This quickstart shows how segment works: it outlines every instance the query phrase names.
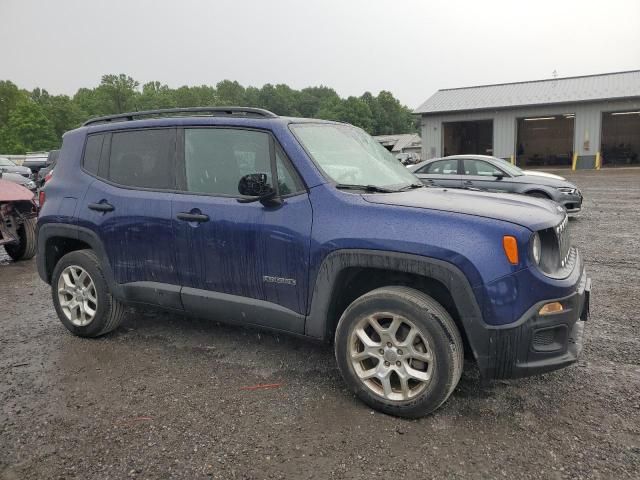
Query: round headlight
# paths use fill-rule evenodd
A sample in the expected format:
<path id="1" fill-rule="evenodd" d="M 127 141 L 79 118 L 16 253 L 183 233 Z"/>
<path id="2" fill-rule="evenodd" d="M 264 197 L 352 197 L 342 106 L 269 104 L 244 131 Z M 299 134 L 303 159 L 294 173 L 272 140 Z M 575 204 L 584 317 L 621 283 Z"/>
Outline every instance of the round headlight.
<path id="1" fill-rule="evenodd" d="M 532 255 L 533 259 L 537 265 L 540 263 L 541 253 L 541 242 L 540 237 L 538 233 L 535 233 L 533 237 L 532 244 Z"/>

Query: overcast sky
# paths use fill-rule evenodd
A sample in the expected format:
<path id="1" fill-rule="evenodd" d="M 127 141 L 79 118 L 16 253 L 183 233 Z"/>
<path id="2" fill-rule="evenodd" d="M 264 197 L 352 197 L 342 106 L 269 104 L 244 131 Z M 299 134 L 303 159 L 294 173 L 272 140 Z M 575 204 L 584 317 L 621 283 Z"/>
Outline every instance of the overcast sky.
<path id="1" fill-rule="evenodd" d="M 127 73 L 142 83 L 156 79 L 171 86 L 213 84 L 223 79 L 237 80 L 245 86 L 284 83 L 296 88 L 321 84 L 333 87 L 343 96 L 388 90 L 413 109 L 438 89 L 481 84 L 550 78 L 554 69 L 562 76 L 640 69 L 640 0 L 429 1 L 395 0 L 76 0 L 0 0 L 0 79 L 8 79 L 24 88 L 44 87 L 51 93 L 73 94 L 79 87 L 95 87 L 104 73 Z"/>

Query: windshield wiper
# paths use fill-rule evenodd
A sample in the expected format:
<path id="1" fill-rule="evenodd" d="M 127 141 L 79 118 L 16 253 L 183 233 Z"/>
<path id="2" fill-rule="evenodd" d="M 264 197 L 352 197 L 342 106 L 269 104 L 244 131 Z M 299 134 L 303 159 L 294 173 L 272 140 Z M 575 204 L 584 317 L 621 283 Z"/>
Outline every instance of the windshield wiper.
<path id="1" fill-rule="evenodd" d="M 399 190 L 394 190 L 381 187 L 374 185 L 368 185 L 346 184 L 337 184 L 334 186 L 338 189 L 353 190 L 362 190 L 368 192 L 387 193 L 391 193 L 396 192 Z"/>
<path id="2" fill-rule="evenodd" d="M 415 189 L 424 187 L 424 184 L 420 183 L 411 183 L 397 190 L 398 191 L 403 191 Z"/>

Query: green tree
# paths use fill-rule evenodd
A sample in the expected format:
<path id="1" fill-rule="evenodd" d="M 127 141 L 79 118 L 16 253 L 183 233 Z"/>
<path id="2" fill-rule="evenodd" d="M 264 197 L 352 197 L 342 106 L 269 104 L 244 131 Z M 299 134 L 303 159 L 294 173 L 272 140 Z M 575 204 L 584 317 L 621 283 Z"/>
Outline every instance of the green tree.
<path id="1" fill-rule="evenodd" d="M 97 92 L 96 89 L 80 88 L 72 98 L 74 104 L 82 113 L 85 118 L 86 118 L 104 115 L 114 112 L 109 112 L 109 108 Z"/>
<path id="2" fill-rule="evenodd" d="M 137 90 L 139 82 L 124 74 L 118 75 L 104 75 L 99 86 L 97 87 L 96 91 L 101 101 L 103 106 L 109 109 L 111 113 L 122 113 L 135 110 L 135 102 L 138 94 Z"/>
<path id="3" fill-rule="evenodd" d="M 295 91 L 286 85 L 280 84 L 274 86 L 270 84 L 265 84 L 262 88 L 259 93 L 258 99 L 260 107 L 264 108 L 273 112 L 278 115 L 289 116 L 295 116 L 299 115 L 295 105 L 296 101 Z"/>
<path id="4" fill-rule="evenodd" d="M 143 84 L 142 91 L 138 96 L 136 102 L 138 110 L 149 110 L 167 108 L 171 108 L 176 106 L 176 100 L 171 89 L 168 86 L 157 81 L 154 81 Z"/>
<path id="5" fill-rule="evenodd" d="M 34 101 L 28 98 L 19 102 L 10 113 L 7 122 L 0 129 L 0 151 L 9 154 L 23 154 L 30 151 L 48 150 L 59 146 L 59 140 L 56 135 L 54 128 L 41 106 Z"/>
<path id="6" fill-rule="evenodd" d="M 31 97 L 43 110 L 46 116 L 52 124 L 57 138 L 61 138 L 64 133 L 79 126 L 85 118 L 85 114 L 80 109 L 68 96 L 64 95 L 52 96 L 47 91 L 36 88 L 31 92 Z"/>
<path id="7" fill-rule="evenodd" d="M 18 89 L 18 87 L 10 81 L 0 81 L 0 127 L 6 124 L 9 118 L 11 111 L 15 109 L 18 103 L 25 100 L 27 96 L 25 92 Z"/>
<path id="8" fill-rule="evenodd" d="M 236 81 L 224 80 L 216 84 L 216 89 L 218 104 L 224 106 L 245 106 L 245 88 Z"/>
<path id="9" fill-rule="evenodd" d="M 415 121 L 410 109 L 404 106 L 388 91 L 381 91 L 377 97 L 377 102 L 381 109 L 385 111 L 390 123 L 387 124 L 391 131 L 388 133 L 410 133 L 415 131 Z"/>
<path id="10" fill-rule="evenodd" d="M 139 90 L 139 82 L 124 74 L 114 75 L 104 75 L 96 88 L 80 88 L 72 98 L 62 95 L 50 95 L 46 90 L 37 88 L 30 92 L 24 91 L 9 81 L 0 81 L 0 145 L 5 152 L 11 152 L 45 148 L 59 144 L 61 135 L 91 117 L 141 110 L 166 108 L 229 105 L 260 107 L 268 109 L 280 115 L 312 117 L 344 121 L 361 127 L 373 135 L 416 132 L 417 121 L 408 108 L 404 106 L 388 91 L 382 91 L 376 96 L 366 91 L 362 96 L 343 99 L 332 88 L 322 85 L 296 90 L 284 84 L 266 84 L 260 88 L 250 86 L 246 88 L 237 81 L 223 80 L 216 85 L 184 86 L 174 89 L 157 81 L 147 82 Z"/>
<path id="11" fill-rule="evenodd" d="M 217 104 L 217 94 L 215 88 L 210 86 L 203 85 L 194 87 L 183 86 L 172 92 L 172 95 L 174 99 L 175 106 L 185 108 L 189 107 L 212 106 Z"/>

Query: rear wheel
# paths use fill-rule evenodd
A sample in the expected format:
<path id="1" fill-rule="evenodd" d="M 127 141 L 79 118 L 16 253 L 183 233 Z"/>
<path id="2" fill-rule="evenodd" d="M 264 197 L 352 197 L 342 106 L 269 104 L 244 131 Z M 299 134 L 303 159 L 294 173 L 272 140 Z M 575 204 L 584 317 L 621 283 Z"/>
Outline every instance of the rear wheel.
<path id="1" fill-rule="evenodd" d="M 51 285 L 53 302 L 59 318 L 65 327 L 76 335 L 84 337 L 96 337 L 107 333 L 118 327 L 124 317 L 124 306 L 116 299 L 110 293 L 99 262 L 94 252 L 90 250 L 79 250 L 64 255 L 55 267 L 52 276 Z"/>
<path id="2" fill-rule="evenodd" d="M 394 415 L 411 418 L 425 415 L 437 409 L 452 393 L 461 376 L 463 364 L 463 350 L 461 336 L 452 318 L 440 304 L 424 293 L 407 287 L 385 287 L 370 292 L 355 300 L 345 311 L 338 324 L 335 341 L 335 351 L 338 365 L 345 380 L 360 399 L 373 408 Z"/>
<path id="3" fill-rule="evenodd" d="M 15 244 L 6 244 L 4 247 L 6 252 L 14 261 L 31 259 L 35 255 L 37 243 L 36 230 L 36 218 L 25 219 L 23 223 L 17 230 L 19 238 L 19 243 Z"/>

